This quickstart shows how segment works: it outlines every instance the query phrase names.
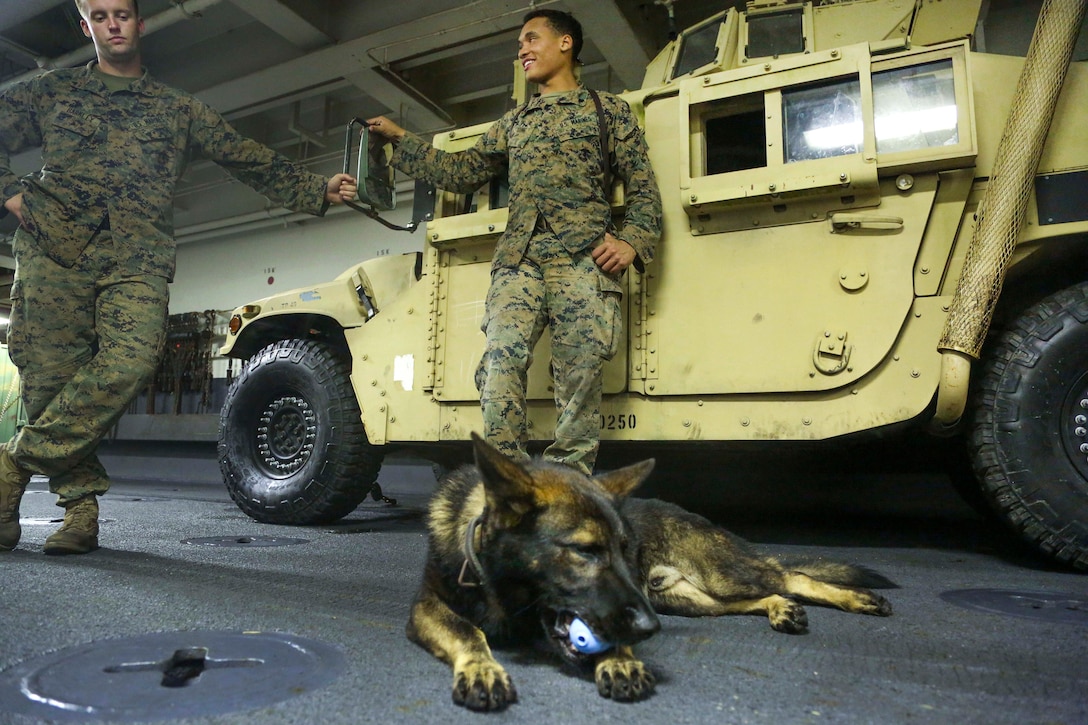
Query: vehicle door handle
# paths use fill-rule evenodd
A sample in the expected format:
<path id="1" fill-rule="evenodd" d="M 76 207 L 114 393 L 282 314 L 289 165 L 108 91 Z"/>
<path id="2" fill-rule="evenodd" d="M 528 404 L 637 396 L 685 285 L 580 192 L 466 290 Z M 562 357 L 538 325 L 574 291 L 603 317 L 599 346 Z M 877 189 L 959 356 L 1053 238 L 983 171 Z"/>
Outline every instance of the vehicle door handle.
<path id="1" fill-rule="evenodd" d="M 833 233 L 853 229 L 867 229 L 892 231 L 902 229 L 903 225 L 903 218 L 894 216 L 859 213 L 840 212 L 831 214 L 830 219 Z"/>

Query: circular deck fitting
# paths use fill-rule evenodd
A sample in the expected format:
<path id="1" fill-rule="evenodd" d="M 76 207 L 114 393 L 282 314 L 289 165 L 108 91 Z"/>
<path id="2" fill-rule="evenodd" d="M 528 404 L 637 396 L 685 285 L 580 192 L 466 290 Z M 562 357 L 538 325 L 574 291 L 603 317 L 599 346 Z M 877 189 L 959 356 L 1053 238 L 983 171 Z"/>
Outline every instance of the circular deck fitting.
<path id="1" fill-rule="evenodd" d="M 1046 591 L 1026 591 L 995 589 L 967 589 L 947 591 L 941 594 L 941 599 L 959 607 L 995 614 L 999 614 L 1062 623 L 1088 625 L 1088 597 L 1069 593 Z"/>
<path id="2" fill-rule="evenodd" d="M 295 545 L 309 543 L 308 539 L 282 537 L 241 535 L 239 536 L 204 537 L 184 539 L 181 543 L 193 545 L 219 547 L 270 547 Z"/>
<path id="3" fill-rule="evenodd" d="M 18 664 L 0 674 L 0 709 L 50 721 L 151 721 L 209 716 L 259 708 L 320 689 L 335 680 L 346 668 L 341 652 L 324 643 L 284 633 L 199 632 L 164 632 L 124 639 L 105 640 L 64 649 Z"/>

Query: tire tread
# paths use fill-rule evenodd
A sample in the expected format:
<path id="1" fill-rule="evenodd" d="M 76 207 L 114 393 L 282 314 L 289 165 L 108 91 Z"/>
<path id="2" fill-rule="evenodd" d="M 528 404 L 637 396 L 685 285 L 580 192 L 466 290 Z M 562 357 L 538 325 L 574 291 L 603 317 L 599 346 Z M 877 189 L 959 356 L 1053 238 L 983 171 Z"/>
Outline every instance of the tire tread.
<path id="1" fill-rule="evenodd" d="M 381 453 L 368 442 L 350 379 L 350 369 L 347 360 L 330 344 L 323 341 L 288 339 L 269 344 L 249 359 L 231 386 L 221 413 L 218 451 L 220 468 L 231 499 L 248 515 L 264 523 L 295 525 L 312 525 L 329 523 L 348 515 L 365 499 L 377 477 L 382 461 Z M 283 364 L 297 365 L 306 369 L 316 383 L 328 390 L 329 397 L 340 402 L 344 413 L 331 423 L 341 428 L 325 448 L 326 456 L 324 463 L 305 483 L 291 490 L 290 497 L 274 502 L 261 500 L 247 493 L 249 479 L 258 474 L 254 463 L 237 459 L 238 442 L 230 439 L 238 433 L 232 429 L 236 405 L 243 405 L 244 391 L 271 366 Z"/>
<path id="2" fill-rule="evenodd" d="M 968 442 L 973 467 L 985 498 L 989 500 L 998 515 L 1031 546 L 1051 559 L 1078 569 L 1088 570 L 1088 510 L 1056 512 L 1046 498 L 1046 482 L 1038 480 L 1048 472 L 1006 466 L 1007 452 L 998 433 L 1018 430 L 1026 422 L 1023 397 L 1040 375 L 1040 361 L 1046 361 L 1046 345 L 1070 325 L 1084 325 L 1088 319 L 1088 281 L 1061 291 L 1024 311 L 1008 329 L 993 335 L 972 398 L 972 422 Z"/>

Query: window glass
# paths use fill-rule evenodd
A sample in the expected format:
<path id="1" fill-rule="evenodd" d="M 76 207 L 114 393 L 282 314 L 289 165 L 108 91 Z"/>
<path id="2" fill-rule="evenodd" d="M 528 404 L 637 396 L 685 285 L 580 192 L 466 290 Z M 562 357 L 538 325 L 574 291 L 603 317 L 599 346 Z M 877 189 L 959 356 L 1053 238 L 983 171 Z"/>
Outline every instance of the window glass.
<path id="1" fill-rule="evenodd" d="M 803 32 L 803 10 L 799 8 L 788 12 L 749 16 L 747 20 L 748 42 L 746 53 L 747 58 L 769 57 L 803 52 L 805 50 Z"/>
<path id="2" fill-rule="evenodd" d="M 857 78 L 783 91 L 783 113 L 786 163 L 846 155 L 860 152 L 863 142 L 863 119 L 860 101 L 860 84 Z"/>
<path id="3" fill-rule="evenodd" d="M 710 23 L 705 26 L 682 36 L 681 46 L 673 75 L 674 78 L 687 74 L 697 69 L 714 62 L 717 56 L 717 49 L 716 45 L 720 23 Z"/>
<path id="4" fill-rule="evenodd" d="M 955 94 L 953 68 L 951 58 L 920 65 L 881 71 L 873 74 L 873 84 L 876 140 L 878 153 L 891 153 L 959 144 L 958 115 Z"/>

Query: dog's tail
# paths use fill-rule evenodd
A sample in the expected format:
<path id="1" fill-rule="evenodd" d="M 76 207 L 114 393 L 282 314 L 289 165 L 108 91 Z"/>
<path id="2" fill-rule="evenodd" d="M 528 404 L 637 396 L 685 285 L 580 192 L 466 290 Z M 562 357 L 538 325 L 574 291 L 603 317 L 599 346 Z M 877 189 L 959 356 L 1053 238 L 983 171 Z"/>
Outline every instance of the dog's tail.
<path id="1" fill-rule="evenodd" d="M 827 560 L 822 557 L 796 557 L 794 558 L 775 558 L 776 562 L 786 570 L 800 572 L 817 580 L 842 586 L 859 587 L 874 589 L 898 588 L 897 584 L 878 572 L 866 567 Z"/>

